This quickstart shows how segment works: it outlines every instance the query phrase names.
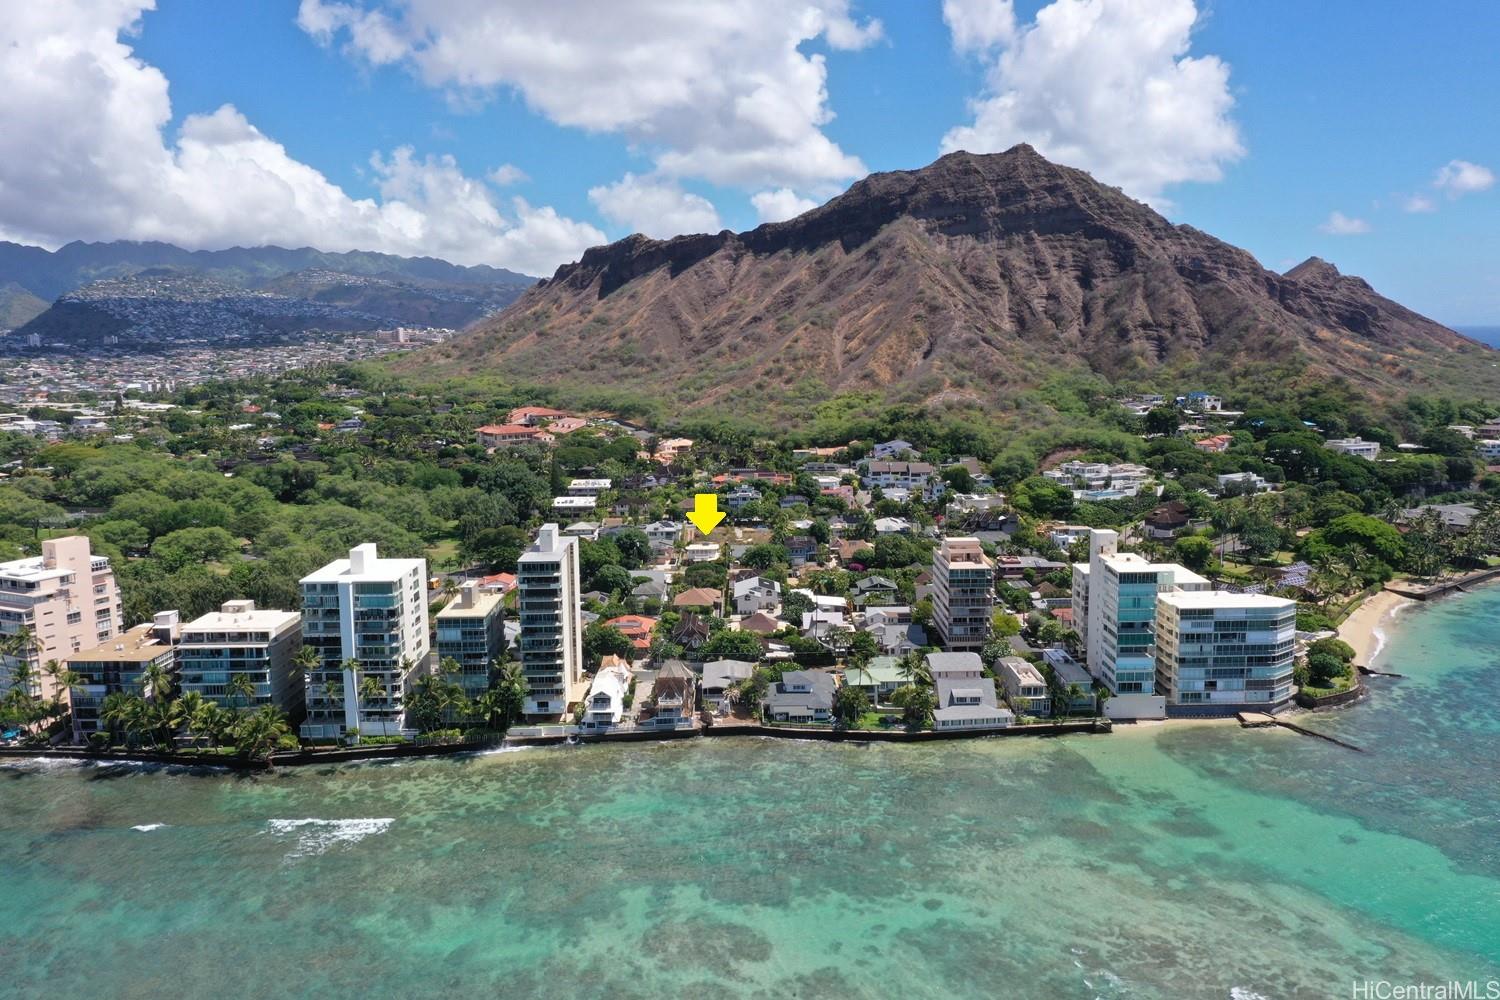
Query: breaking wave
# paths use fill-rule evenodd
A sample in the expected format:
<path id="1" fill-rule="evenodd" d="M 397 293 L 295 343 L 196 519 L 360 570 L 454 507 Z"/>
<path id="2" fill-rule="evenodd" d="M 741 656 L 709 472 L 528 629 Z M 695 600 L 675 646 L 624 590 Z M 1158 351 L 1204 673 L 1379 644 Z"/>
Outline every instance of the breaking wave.
<path id="1" fill-rule="evenodd" d="M 296 846 L 286 855 L 289 859 L 323 854 L 336 845 L 352 845 L 370 836 L 386 832 L 395 820 L 391 818 L 362 818 L 336 819 L 305 818 L 301 819 L 272 819 L 267 822 L 267 831 L 276 837 L 296 837 Z"/>

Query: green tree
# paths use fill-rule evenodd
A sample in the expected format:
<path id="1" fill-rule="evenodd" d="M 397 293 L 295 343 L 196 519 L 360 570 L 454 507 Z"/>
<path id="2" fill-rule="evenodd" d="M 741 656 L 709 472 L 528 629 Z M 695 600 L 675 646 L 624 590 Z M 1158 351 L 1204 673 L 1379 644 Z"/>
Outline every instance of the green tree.
<path id="1" fill-rule="evenodd" d="M 868 696 L 862 688 L 843 685 L 835 691 L 833 702 L 833 716 L 836 727 L 844 729 L 855 728 L 861 718 L 870 708 Z"/>
<path id="2" fill-rule="evenodd" d="M 585 660 L 591 668 L 596 667 L 605 655 L 614 655 L 629 659 L 634 655 L 634 648 L 632 642 L 618 627 L 601 622 L 592 622 L 584 628 L 583 647 Z"/>
<path id="3" fill-rule="evenodd" d="M 1177 539 L 1173 546 L 1177 558 L 1182 564 L 1195 571 L 1202 572 L 1208 568 L 1213 559 L 1214 549 L 1213 543 L 1207 538 L 1200 535 L 1189 535 Z"/>
<path id="4" fill-rule="evenodd" d="M 903 721 L 908 728 L 915 730 L 929 727 L 936 707 L 936 697 L 930 689 L 913 684 L 908 684 L 896 689 L 891 696 L 891 703 L 903 710 Z"/>
<path id="5" fill-rule="evenodd" d="M 759 660 L 763 652 L 761 641 L 754 633 L 729 629 L 722 629 L 711 636 L 700 649 L 698 654 L 706 661 L 721 659 L 731 659 L 752 662 Z"/>

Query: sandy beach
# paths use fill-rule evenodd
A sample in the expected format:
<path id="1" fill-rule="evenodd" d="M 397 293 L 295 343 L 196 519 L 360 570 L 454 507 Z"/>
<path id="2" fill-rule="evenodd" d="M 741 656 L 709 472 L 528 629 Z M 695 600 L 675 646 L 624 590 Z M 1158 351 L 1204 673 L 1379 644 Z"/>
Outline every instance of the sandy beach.
<path id="1" fill-rule="evenodd" d="M 1370 668 L 1385 643 L 1385 635 L 1382 627 L 1402 608 L 1417 602 L 1385 590 L 1366 600 L 1339 628 L 1339 637 L 1355 649 L 1354 663 Z"/>

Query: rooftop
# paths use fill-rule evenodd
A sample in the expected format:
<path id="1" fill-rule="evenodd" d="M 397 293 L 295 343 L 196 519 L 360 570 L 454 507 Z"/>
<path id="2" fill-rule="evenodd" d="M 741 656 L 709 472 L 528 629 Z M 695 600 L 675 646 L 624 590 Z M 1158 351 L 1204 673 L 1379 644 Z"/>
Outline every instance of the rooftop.
<path id="1" fill-rule="evenodd" d="M 1169 591 L 1158 594 L 1158 601 L 1181 609 L 1258 608 L 1292 609 L 1296 603 L 1288 599 L 1261 594 L 1238 593 L 1221 591 Z"/>
<path id="2" fill-rule="evenodd" d="M 70 663 L 104 663 L 117 662 L 148 663 L 165 653 L 172 653 L 172 646 L 160 641 L 157 637 L 154 623 L 144 623 L 134 627 L 123 634 L 92 648 L 68 655 L 66 660 Z"/>

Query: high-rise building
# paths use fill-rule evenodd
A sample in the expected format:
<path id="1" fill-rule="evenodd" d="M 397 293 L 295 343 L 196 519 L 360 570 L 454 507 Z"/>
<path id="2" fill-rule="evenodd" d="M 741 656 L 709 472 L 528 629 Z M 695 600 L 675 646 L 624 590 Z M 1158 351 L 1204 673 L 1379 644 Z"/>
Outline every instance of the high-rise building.
<path id="1" fill-rule="evenodd" d="M 428 617 L 425 588 L 426 560 L 418 558 L 381 558 L 373 542 L 351 548 L 348 558 L 334 561 L 301 580 L 303 643 L 317 649 L 321 660 L 306 691 L 307 715 L 300 732 L 307 739 L 339 738 L 354 728 L 367 735 L 397 735 L 405 728 L 404 697 L 411 683 L 425 669 L 429 651 Z M 365 678 L 373 678 L 380 691 L 363 692 Z M 346 665 L 357 660 L 358 674 Z"/>
<path id="2" fill-rule="evenodd" d="M 978 539 L 970 537 L 945 538 L 933 558 L 933 622 L 940 644 L 949 651 L 978 651 L 988 642 L 992 634 L 995 597 L 993 563 L 984 552 Z"/>
<path id="3" fill-rule="evenodd" d="M 219 611 L 203 615 L 183 627 L 177 648 L 182 693 L 196 692 L 205 699 L 232 709 L 251 709 L 274 704 L 295 724 L 304 716 L 304 677 L 292 662 L 301 640 L 302 617 L 298 612 L 256 608 L 252 600 L 235 600 L 224 603 Z M 236 675 L 246 675 L 255 689 L 247 696 L 238 694 L 232 689 Z"/>
<path id="4" fill-rule="evenodd" d="M 1085 647 L 1087 668 L 1116 695 L 1154 695 L 1156 673 L 1154 635 L 1157 595 L 1170 590 L 1205 591 L 1211 587 L 1208 580 L 1177 564 L 1151 562 L 1135 553 L 1119 553 L 1117 532 L 1096 528 L 1090 535 L 1090 563 L 1075 564 L 1073 576 L 1073 619 Z"/>
<path id="5" fill-rule="evenodd" d="M 121 693 L 139 695 L 150 700 L 159 695 L 144 680 L 147 669 L 154 665 L 162 667 L 169 675 L 176 675 L 176 643 L 180 621 L 175 610 L 156 614 L 153 622 L 140 624 L 91 648 L 68 654 L 65 662 L 68 669 L 79 677 L 71 689 L 73 741 L 81 744 L 92 735 L 107 728 L 101 716 L 104 701 L 110 694 Z"/>
<path id="6" fill-rule="evenodd" d="M 582 673 L 583 661 L 577 538 L 562 536 L 556 523 L 543 524 L 532 546 L 519 558 L 517 575 L 520 657 L 527 688 L 523 712 L 529 719 L 557 718 L 566 712 L 569 704 L 580 700 L 584 692 Z"/>
<path id="7" fill-rule="evenodd" d="M 467 581 L 450 603 L 436 614 L 436 652 L 439 662 L 451 658 L 459 663 L 459 672 L 453 679 L 462 686 L 467 697 L 473 701 L 488 688 L 491 663 L 501 655 L 505 645 L 503 622 L 503 594 L 491 591 L 480 591 L 478 581 Z"/>
<path id="8" fill-rule="evenodd" d="M 1182 708 L 1185 713 L 1227 713 L 1247 709 L 1264 711 L 1284 704 L 1292 699 L 1296 602 L 1266 595 L 1229 593 L 1223 591 L 1177 592 L 1159 594 L 1156 604 L 1155 632 L 1158 693 L 1165 694 L 1169 706 Z"/>
<path id="9" fill-rule="evenodd" d="M 49 699 L 61 693 L 41 668 L 51 660 L 62 662 L 74 653 L 97 646 L 119 635 L 123 628 L 123 612 L 118 588 L 109 558 L 92 554 L 88 537 L 69 536 L 42 541 L 42 555 L 0 563 L 0 639 L 9 640 L 23 632 L 31 637 L 23 647 L 0 646 L 0 694 L 9 689 L 17 666 L 24 660 L 31 668 L 31 694 Z"/>

